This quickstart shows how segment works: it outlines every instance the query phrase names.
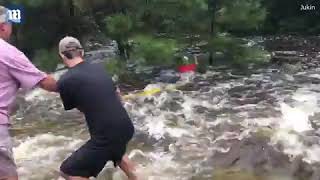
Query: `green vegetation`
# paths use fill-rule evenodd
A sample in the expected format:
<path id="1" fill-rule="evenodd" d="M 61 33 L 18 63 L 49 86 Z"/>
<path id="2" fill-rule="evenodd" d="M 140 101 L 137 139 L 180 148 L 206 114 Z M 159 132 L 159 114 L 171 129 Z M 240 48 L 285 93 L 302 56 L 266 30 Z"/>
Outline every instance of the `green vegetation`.
<path id="1" fill-rule="evenodd" d="M 85 44 L 84 40 L 91 35 L 96 37 L 104 35 L 117 41 L 121 61 L 128 62 L 135 61 L 140 64 L 151 65 L 180 65 L 183 54 L 179 53 L 187 47 L 200 46 L 202 52 L 207 53 L 208 63 L 201 63 L 211 65 L 218 59 L 221 58 L 235 64 L 243 64 L 260 62 L 265 60 L 265 52 L 245 45 L 246 43 L 238 37 L 264 33 L 289 33 L 293 32 L 308 33 L 317 33 L 320 27 L 319 18 L 320 14 L 315 12 L 302 12 L 299 7 L 306 2 L 300 0 L 293 2 L 286 0 L 281 1 L 271 0 L 237 0 L 229 1 L 207 0 L 124 0 L 120 1 L 110 0 L 71 0 L 59 1 L 37 0 L 0 0 L 2 5 L 16 4 L 23 5 L 25 10 L 25 23 L 16 26 L 14 36 L 15 44 L 27 54 L 40 67 L 49 71 L 54 70 L 55 61 L 47 60 L 53 57 L 51 49 L 55 48 L 62 37 L 66 35 L 76 36 Z"/>
<path id="2" fill-rule="evenodd" d="M 149 36 L 137 36 L 132 40 L 136 43 L 136 47 L 134 49 L 134 58 L 140 60 L 141 60 L 140 63 L 148 65 L 172 65 L 174 56 L 177 49 L 177 44 L 175 40 L 173 39 L 154 38 Z"/>
<path id="3" fill-rule="evenodd" d="M 56 49 L 48 50 L 44 49 L 40 49 L 35 51 L 35 55 L 33 61 L 34 64 L 38 67 L 47 72 L 51 72 L 55 70 L 58 64 L 62 62 L 61 61 L 60 58 L 58 54 L 58 50 Z"/>
<path id="4" fill-rule="evenodd" d="M 129 16 L 122 14 L 117 14 L 110 16 L 106 17 L 105 22 L 106 26 L 105 28 L 106 30 L 106 34 L 110 36 L 111 38 L 115 39 L 117 43 L 119 48 L 120 56 L 123 59 L 128 59 L 130 55 L 129 54 L 130 49 L 128 39 L 132 30 L 132 21 Z"/>
<path id="5" fill-rule="evenodd" d="M 108 60 L 108 63 L 106 63 L 106 68 L 107 72 L 111 75 L 120 75 L 126 73 L 126 64 L 122 61 L 120 59 L 114 58 L 116 59 L 112 59 Z"/>

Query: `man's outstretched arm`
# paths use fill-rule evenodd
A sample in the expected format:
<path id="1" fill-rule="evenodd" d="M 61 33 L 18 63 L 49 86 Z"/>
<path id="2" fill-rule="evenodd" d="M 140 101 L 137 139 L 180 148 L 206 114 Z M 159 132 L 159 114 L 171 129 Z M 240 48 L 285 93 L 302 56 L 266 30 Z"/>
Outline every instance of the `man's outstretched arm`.
<path id="1" fill-rule="evenodd" d="M 47 91 L 54 92 L 58 92 L 57 83 L 57 82 L 51 75 L 47 75 L 44 79 L 39 82 L 39 87 Z"/>
<path id="2" fill-rule="evenodd" d="M 53 92 L 57 92 L 57 83 L 53 76 L 45 73 L 36 68 L 23 53 L 17 50 L 10 56 L 10 57 L 9 61 L 3 62 L 7 65 L 9 72 L 12 76 L 12 77 L 16 79 L 19 84 L 20 88 L 28 90 L 38 87 L 39 87 L 45 90 Z"/>

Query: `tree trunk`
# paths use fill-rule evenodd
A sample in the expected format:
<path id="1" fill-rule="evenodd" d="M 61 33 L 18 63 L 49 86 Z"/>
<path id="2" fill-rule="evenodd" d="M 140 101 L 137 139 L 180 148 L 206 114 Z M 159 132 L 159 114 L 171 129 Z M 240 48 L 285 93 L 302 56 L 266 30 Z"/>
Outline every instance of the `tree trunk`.
<path id="1" fill-rule="evenodd" d="M 126 55 L 126 59 L 129 60 L 130 59 L 130 55 L 131 49 L 130 45 L 127 41 L 126 43 L 125 48 Z"/>
<path id="2" fill-rule="evenodd" d="M 210 32 L 212 39 L 214 36 L 214 18 L 213 16 L 211 20 Z M 212 50 L 210 50 L 209 57 L 209 65 L 213 65 L 213 54 Z"/>
<path id="3" fill-rule="evenodd" d="M 70 17 L 74 17 L 75 15 L 75 8 L 73 4 L 73 0 L 69 0 L 69 13 Z"/>
<path id="4" fill-rule="evenodd" d="M 217 6 L 217 0 L 208 0 L 208 6 L 209 14 L 211 14 L 210 27 L 210 36 L 212 39 L 215 35 L 214 26 L 215 18 L 215 14 Z M 213 65 L 213 54 L 212 50 L 210 50 L 209 55 L 209 65 Z"/>
<path id="5" fill-rule="evenodd" d="M 120 39 L 116 40 L 117 44 L 118 44 L 118 48 L 120 57 L 122 60 L 126 60 L 126 49 L 125 44 L 121 41 L 123 40 L 118 40 Z"/>

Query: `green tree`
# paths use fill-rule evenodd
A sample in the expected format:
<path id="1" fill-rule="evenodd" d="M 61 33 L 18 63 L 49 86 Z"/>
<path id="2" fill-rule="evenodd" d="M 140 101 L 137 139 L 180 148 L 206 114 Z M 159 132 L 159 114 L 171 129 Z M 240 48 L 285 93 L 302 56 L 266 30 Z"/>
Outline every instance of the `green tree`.
<path id="1" fill-rule="evenodd" d="M 120 56 L 124 59 L 129 59 L 129 54 L 130 46 L 128 40 L 129 37 L 132 29 L 132 22 L 129 16 L 122 14 L 118 14 L 116 15 L 110 16 L 105 19 L 105 20 L 107 35 L 116 40 L 120 54 Z"/>
<path id="2" fill-rule="evenodd" d="M 38 67 L 47 72 L 53 72 L 56 68 L 59 62 L 60 62 L 60 58 L 58 54 L 58 50 L 56 49 L 49 49 L 51 50 L 43 49 L 38 49 L 40 50 L 36 50 L 35 54 L 35 58 L 33 59 L 33 63 Z"/>
<path id="3" fill-rule="evenodd" d="M 147 65 L 172 65 L 174 64 L 173 60 L 176 52 L 177 50 L 177 42 L 173 39 L 155 38 L 148 36 L 138 36 L 132 39 L 135 42 L 136 46 L 134 49 L 134 53 L 135 59 L 143 58 L 141 62 Z"/>
<path id="4" fill-rule="evenodd" d="M 266 15 L 266 10 L 262 5 L 260 0 L 235 0 L 233 1 L 223 1 L 225 2 L 220 4 L 220 7 L 217 13 L 216 21 L 219 26 L 224 30 L 231 32 L 244 31 L 246 32 L 251 31 L 256 29 L 264 22 Z"/>

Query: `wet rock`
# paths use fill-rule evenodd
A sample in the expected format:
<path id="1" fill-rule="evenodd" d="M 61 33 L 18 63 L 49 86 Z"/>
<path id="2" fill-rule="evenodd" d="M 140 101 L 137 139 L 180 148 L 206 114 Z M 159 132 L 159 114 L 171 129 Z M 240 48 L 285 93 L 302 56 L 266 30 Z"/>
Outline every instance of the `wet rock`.
<path id="1" fill-rule="evenodd" d="M 234 87 L 229 90 L 228 89 L 228 94 L 232 97 L 234 94 L 237 98 L 240 94 L 248 93 L 247 92 L 251 90 L 256 90 L 256 86 L 254 85 L 250 85 L 252 86 L 238 86 Z"/>
<path id="2" fill-rule="evenodd" d="M 160 73 L 159 77 L 156 77 L 155 80 L 159 82 L 170 83 L 176 83 L 180 78 L 180 77 L 179 73 L 178 73 L 173 70 L 162 70 Z"/>
<path id="3" fill-rule="evenodd" d="M 201 88 L 199 93 L 205 93 L 210 91 L 211 89 L 211 87 L 207 86 L 209 87 L 203 87 Z"/>
<path id="4" fill-rule="evenodd" d="M 247 171 L 240 170 L 234 169 L 236 170 L 228 169 L 224 169 L 220 170 L 215 170 L 213 174 L 213 179 L 216 180 L 251 180 L 266 180 L 266 178 L 261 176 L 259 176 L 251 172 Z"/>
<path id="5" fill-rule="evenodd" d="M 111 49 L 107 48 L 103 48 L 103 49 L 96 50 L 94 51 L 90 51 L 85 54 L 85 59 L 93 63 L 98 63 L 107 62 L 107 60 L 117 57 L 116 50 L 112 48 Z"/>
<path id="6" fill-rule="evenodd" d="M 239 168 L 243 169 L 260 174 L 268 172 L 272 174 L 272 170 L 280 168 L 285 168 L 290 167 L 290 162 L 288 156 L 278 151 L 268 144 L 269 138 L 262 136 L 254 136 L 241 140 L 232 140 L 228 142 L 231 142 L 230 151 L 226 153 L 217 152 L 212 156 L 210 161 L 214 162 L 213 166 L 216 168 Z"/>
<path id="7" fill-rule="evenodd" d="M 310 147 L 316 144 L 319 144 L 320 142 L 320 138 L 317 136 L 307 136 L 303 138 L 304 142 L 305 145 Z"/>
<path id="8" fill-rule="evenodd" d="M 257 104 L 262 100 L 256 97 L 252 98 L 247 98 L 237 99 L 233 101 L 238 105 L 243 106 L 241 105 L 252 104 Z"/>
<path id="9" fill-rule="evenodd" d="M 162 110 L 166 110 L 174 112 L 176 112 L 182 109 L 181 104 L 180 104 L 176 101 L 170 101 L 172 100 L 164 102 L 162 106 L 159 108 Z"/>
<path id="10" fill-rule="evenodd" d="M 159 141 L 153 137 L 150 136 L 144 132 L 139 130 L 136 130 L 135 135 L 134 135 L 132 140 L 131 140 L 130 144 L 132 144 L 136 147 L 149 147 L 149 148 L 156 144 Z"/>
<path id="11" fill-rule="evenodd" d="M 281 111 L 278 111 L 271 108 L 269 108 L 264 109 L 256 109 L 252 111 L 249 111 L 248 113 L 248 117 L 246 118 L 265 118 L 274 117 L 278 117 L 282 115 Z"/>
<path id="12" fill-rule="evenodd" d="M 311 83 L 312 84 L 320 84 L 320 79 L 318 78 L 311 77 L 301 76 L 295 76 L 296 82 L 296 83 L 303 84 Z"/>
<path id="13" fill-rule="evenodd" d="M 208 111 L 208 108 L 201 106 L 195 106 L 194 108 L 195 112 L 200 114 L 204 113 Z"/>
<path id="14" fill-rule="evenodd" d="M 272 54 L 276 56 L 282 55 L 285 56 L 295 56 L 300 54 L 296 51 L 274 51 Z"/>
<path id="15" fill-rule="evenodd" d="M 223 114 L 231 114 L 239 112 L 240 110 L 234 108 L 222 107 L 224 108 L 214 109 L 209 109 L 206 115 L 206 116 L 210 117 L 211 116 L 217 116 Z"/>
<path id="16" fill-rule="evenodd" d="M 283 72 L 293 74 L 298 72 L 302 70 L 302 65 L 300 64 L 283 64 L 281 68 Z"/>
<path id="17" fill-rule="evenodd" d="M 223 123 L 221 123 L 213 127 L 208 128 L 211 129 L 213 132 L 214 136 L 220 136 L 222 132 L 229 132 L 240 133 L 243 128 L 241 125 L 236 124 L 232 124 L 225 122 Z M 230 147 L 234 142 L 232 140 L 231 142 L 227 141 L 218 141 L 217 144 L 218 145 L 224 148 Z"/>
<path id="18" fill-rule="evenodd" d="M 239 92 L 235 92 L 229 95 L 232 97 L 235 98 L 241 98 L 245 95 L 243 93 Z"/>
<path id="19" fill-rule="evenodd" d="M 194 83 L 190 83 L 186 84 L 184 86 L 180 86 L 178 89 L 178 90 L 187 91 L 195 91 L 199 90 L 199 86 L 198 88 Z"/>
<path id="20" fill-rule="evenodd" d="M 313 170 L 311 165 L 307 163 L 302 160 L 304 158 L 301 156 L 297 156 L 293 161 L 290 168 L 291 168 L 291 170 L 292 176 L 297 177 L 299 179 L 309 179 L 311 178 L 313 174 Z"/>
<path id="21" fill-rule="evenodd" d="M 316 168 L 313 172 L 312 177 L 311 176 L 310 180 L 320 180 L 320 168 Z"/>

